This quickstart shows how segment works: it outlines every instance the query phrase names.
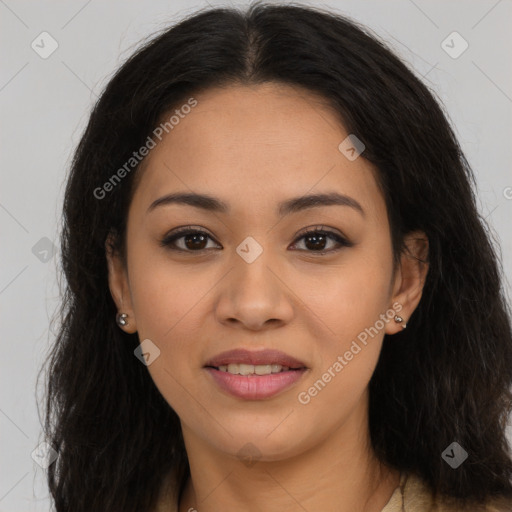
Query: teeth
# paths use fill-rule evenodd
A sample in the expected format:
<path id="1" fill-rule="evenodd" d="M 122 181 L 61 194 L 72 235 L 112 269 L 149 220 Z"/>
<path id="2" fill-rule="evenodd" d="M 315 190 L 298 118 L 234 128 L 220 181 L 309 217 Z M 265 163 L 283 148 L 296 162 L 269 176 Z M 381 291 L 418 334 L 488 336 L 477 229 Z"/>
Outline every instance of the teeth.
<path id="1" fill-rule="evenodd" d="M 232 363 L 228 365 L 223 365 L 219 366 L 219 370 L 224 372 L 228 372 L 232 374 L 237 374 L 246 376 L 255 374 L 258 375 L 267 375 L 289 370 L 290 367 L 278 365 L 280 364 L 262 365 L 236 364 Z"/>

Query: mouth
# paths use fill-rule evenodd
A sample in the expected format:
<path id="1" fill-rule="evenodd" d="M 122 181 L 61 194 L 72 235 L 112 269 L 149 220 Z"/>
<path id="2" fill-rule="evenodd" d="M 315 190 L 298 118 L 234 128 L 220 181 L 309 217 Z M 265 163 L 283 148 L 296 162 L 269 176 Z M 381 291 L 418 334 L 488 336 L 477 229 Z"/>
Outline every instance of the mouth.
<path id="1" fill-rule="evenodd" d="M 247 400 L 259 400 L 272 397 L 286 390 L 299 381 L 309 368 L 302 362 L 282 352 L 274 350 L 267 350 L 256 352 L 240 349 L 222 353 L 210 360 L 204 367 L 221 390 L 233 396 Z"/>

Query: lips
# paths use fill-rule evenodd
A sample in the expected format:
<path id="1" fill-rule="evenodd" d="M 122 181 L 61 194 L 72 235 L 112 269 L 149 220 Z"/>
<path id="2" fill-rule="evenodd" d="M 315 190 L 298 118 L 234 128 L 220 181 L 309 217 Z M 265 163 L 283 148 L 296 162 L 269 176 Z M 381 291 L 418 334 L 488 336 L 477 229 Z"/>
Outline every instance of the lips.
<path id="1" fill-rule="evenodd" d="M 218 368 L 221 366 L 232 364 L 261 365 L 270 365 L 275 364 L 292 369 L 296 369 L 307 368 L 304 363 L 278 350 L 273 350 L 251 351 L 243 349 L 236 349 L 221 353 L 209 360 L 204 367 Z"/>
<path id="2" fill-rule="evenodd" d="M 239 399 L 248 400 L 260 400 L 272 398 L 288 390 L 299 382 L 309 370 L 304 363 L 278 350 L 271 350 L 251 351 L 243 349 L 236 349 L 219 354 L 208 361 L 204 367 L 205 371 L 222 392 Z"/>

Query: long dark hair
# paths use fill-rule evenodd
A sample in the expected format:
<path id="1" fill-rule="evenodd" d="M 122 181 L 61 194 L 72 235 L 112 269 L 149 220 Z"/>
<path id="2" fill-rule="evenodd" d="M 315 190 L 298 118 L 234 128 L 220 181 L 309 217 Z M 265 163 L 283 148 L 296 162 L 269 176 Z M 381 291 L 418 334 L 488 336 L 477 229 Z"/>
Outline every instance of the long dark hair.
<path id="1" fill-rule="evenodd" d="M 57 340 L 48 357 L 45 435 L 59 456 L 48 470 L 48 484 L 58 512 L 151 511 L 164 477 L 173 469 L 182 488 L 190 473 L 178 416 L 160 394 L 146 368 L 132 353 L 139 343 L 137 334 L 125 334 L 115 323 L 116 308 L 109 291 L 105 244 L 109 232 L 116 235 L 113 247 L 124 256 L 127 210 L 136 184 L 137 166 L 100 199 L 96 192 L 145 142 L 165 114 L 200 91 L 214 86 L 279 82 L 321 94 L 336 111 L 348 132 L 356 134 L 366 146 L 363 156 L 377 166 L 379 183 L 387 204 L 395 261 L 404 249 L 404 235 L 421 229 L 429 238 L 429 267 L 422 298 L 406 329 L 393 337 L 385 336 L 378 365 L 370 382 L 370 436 L 377 457 L 392 467 L 420 475 L 436 493 L 477 502 L 495 496 L 512 497 L 512 462 L 505 430 L 512 403 L 512 343 L 511 316 L 501 284 L 501 261 L 491 242 L 492 234 L 476 208 L 474 176 L 449 124 L 433 94 L 390 50 L 365 28 L 334 12 L 292 4 L 284 5 L 254 3 L 244 9 L 218 8 L 199 11 L 145 43 L 113 76 L 95 106 L 75 154 L 65 192 L 61 241 L 63 271 L 67 282 L 58 316 L 60 323 Z M 466 462 L 454 471 L 440 455 L 455 440 L 470 454 Z"/>

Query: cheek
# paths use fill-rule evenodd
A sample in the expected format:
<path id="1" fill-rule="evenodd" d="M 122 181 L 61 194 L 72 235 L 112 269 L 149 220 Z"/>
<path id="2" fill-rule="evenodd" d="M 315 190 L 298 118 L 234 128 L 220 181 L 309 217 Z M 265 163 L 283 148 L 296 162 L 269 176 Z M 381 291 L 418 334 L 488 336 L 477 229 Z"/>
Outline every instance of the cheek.
<path id="1" fill-rule="evenodd" d="M 163 344 L 172 339 L 175 332 L 184 329 L 186 324 L 190 337 L 194 335 L 194 330 L 198 327 L 189 321 L 194 317 L 194 311 L 200 304 L 214 283 L 212 275 L 205 270 L 201 270 L 197 265 L 192 265 L 179 264 L 162 254 L 162 249 L 157 248 L 153 251 L 139 251 L 139 254 L 134 254 L 130 266 L 130 284 L 133 306 L 136 318 L 139 335 L 160 340 Z"/>
<path id="2" fill-rule="evenodd" d="M 201 342 L 205 339 L 204 324 L 199 317 L 201 312 L 201 301 L 207 299 L 207 294 L 214 284 L 212 276 L 209 277 L 203 273 L 178 267 L 164 258 L 140 259 L 133 258 L 133 277 L 131 284 L 134 310 L 137 321 L 137 328 L 140 341 L 149 339 L 160 349 L 160 355 L 147 367 L 152 379 L 166 401 L 178 414 L 181 418 L 193 422 L 205 412 L 194 397 L 201 397 L 202 391 L 198 384 L 197 373 L 200 369 L 201 355 Z"/>
<path id="3" fill-rule="evenodd" d="M 305 303 L 315 314 L 321 323 L 326 327 L 336 347 L 342 346 L 357 336 L 361 331 L 374 325 L 379 318 L 389 307 L 389 293 L 391 274 L 391 253 L 388 258 L 384 251 L 366 250 L 354 250 L 341 264 L 329 269 L 327 273 L 318 274 L 316 280 L 310 277 L 306 280 L 298 277 L 298 281 L 304 289 Z"/>
<path id="4" fill-rule="evenodd" d="M 300 390 L 305 393 L 302 403 L 308 400 L 308 408 L 320 410 L 328 405 L 339 407 L 342 401 L 344 408 L 351 408 L 361 396 L 369 381 L 377 363 L 387 322 L 392 321 L 392 316 L 386 313 L 389 309 L 389 289 L 392 267 L 391 247 L 387 252 L 376 244 L 372 248 L 353 252 L 342 264 L 330 270 L 328 275 L 324 274 L 315 287 L 310 287 L 307 306 L 313 312 L 323 336 L 317 342 L 318 363 L 307 383 L 308 387 Z"/>
<path id="5" fill-rule="evenodd" d="M 202 311 L 201 306 L 215 282 L 215 277 L 192 266 L 179 265 L 162 255 L 155 256 L 141 250 L 132 256 L 129 266 L 130 284 L 134 313 L 136 318 L 138 335 L 141 342 L 146 339 L 151 340 L 160 350 L 159 356 L 148 368 L 158 387 L 161 382 L 166 383 L 162 392 L 167 399 L 167 390 L 172 393 L 185 380 L 194 382 L 194 372 L 200 364 L 201 340 L 205 340 L 204 323 L 200 317 Z"/>

